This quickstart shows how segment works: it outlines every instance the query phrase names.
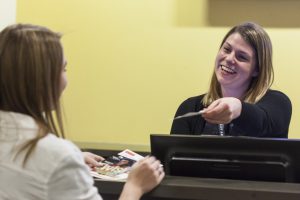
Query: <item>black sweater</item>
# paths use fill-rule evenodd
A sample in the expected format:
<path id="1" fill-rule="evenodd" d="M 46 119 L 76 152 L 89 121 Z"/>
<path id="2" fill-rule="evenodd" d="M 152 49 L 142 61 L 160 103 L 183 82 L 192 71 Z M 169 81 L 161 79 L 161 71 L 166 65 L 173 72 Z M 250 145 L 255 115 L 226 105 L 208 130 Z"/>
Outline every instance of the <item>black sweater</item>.
<path id="1" fill-rule="evenodd" d="M 237 136 L 267 137 L 282 138 L 287 138 L 290 121 L 291 120 L 292 108 L 291 102 L 287 96 L 281 92 L 274 90 L 269 90 L 262 99 L 255 104 L 253 104 L 242 102 L 242 108 L 241 115 L 237 118 L 233 120 L 226 126 L 228 127 L 226 135 Z M 182 118 L 174 120 L 171 129 L 171 134 L 180 134 L 199 135 L 203 133 L 206 122 L 200 114 L 198 116 Z M 201 96 L 192 97 L 184 101 L 179 107 L 175 115 L 175 117 L 182 115 L 189 112 L 196 112 L 202 110 L 204 107 L 202 103 L 202 99 L 204 95 L 199 95 Z"/>

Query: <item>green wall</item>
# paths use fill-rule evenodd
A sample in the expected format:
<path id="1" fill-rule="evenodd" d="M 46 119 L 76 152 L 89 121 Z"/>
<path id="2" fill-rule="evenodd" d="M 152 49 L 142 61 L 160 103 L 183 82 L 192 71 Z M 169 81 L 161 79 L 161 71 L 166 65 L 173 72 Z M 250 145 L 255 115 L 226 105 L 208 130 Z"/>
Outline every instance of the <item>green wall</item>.
<path id="1" fill-rule="evenodd" d="M 178 106 L 186 98 L 206 92 L 213 69 L 214 61 L 221 40 L 231 26 L 244 21 L 256 21 L 266 28 L 273 42 L 274 54 L 275 81 L 273 87 L 286 93 L 290 98 L 293 104 L 293 114 L 290 129 L 290 138 L 300 138 L 300 124 L 296 122 L 300 117 L 300 96 L 297 92 L 300 68 L 300 15 L 297 10 L 300 6 L 300 1 L 256 0 L 252 1 L 240 0 L 84 0 L 17 0 L 17 22 L 24 22 L 44 25 L 64 34 L 63 42 L 68 63 L 68 73 L 69 85 L 63 96 L 67 126 L 67 136 L 72 140 L 80 143 L 85 142 L 95 145 L 100 148 L 114 147 L 119 145 L 149 148 L 149 133 L 169 133 L 173 117 Z"/>

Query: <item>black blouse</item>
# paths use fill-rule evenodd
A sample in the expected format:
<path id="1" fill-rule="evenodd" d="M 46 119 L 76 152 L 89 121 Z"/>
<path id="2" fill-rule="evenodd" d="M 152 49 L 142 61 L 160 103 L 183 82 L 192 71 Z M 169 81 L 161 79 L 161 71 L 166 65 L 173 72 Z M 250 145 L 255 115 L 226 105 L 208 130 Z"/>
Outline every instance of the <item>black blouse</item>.
<path id="1" fill-rule="evenodd" d="M 281 138 L 287 138 L 290 121 L 291 120 L 292 108 L 291 102 L 285 94 L 279 91 L 273 90 L 269 90 L 262 99 L 255 104 L 253 104 L 242 102 L 242 108 L 241 115 L 237 118 L 233 120 L 229 124 L 225 125 L 225 135 L 238 136 L 268 137 Z M 201 115 L 183 118 L 174 120 L 171 129 L 171 134 L 187 134 L 191 135 L 210 134 L 218 134 L 218 125 L 209 124 L 203 119 Z M 199 95 L 201 96 L 192 97 L 184 101 L 179 107 L 175 115 L 175 117 L 182 115 L 189 112 L 196 112 L 201 110 L 204 108 L 202 101 L 204 95 Z"/>

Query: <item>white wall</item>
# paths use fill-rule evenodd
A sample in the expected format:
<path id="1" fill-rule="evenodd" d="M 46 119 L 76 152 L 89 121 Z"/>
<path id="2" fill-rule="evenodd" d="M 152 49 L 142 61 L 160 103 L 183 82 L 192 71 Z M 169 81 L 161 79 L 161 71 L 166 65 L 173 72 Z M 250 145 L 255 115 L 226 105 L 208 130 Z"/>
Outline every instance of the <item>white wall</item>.
<path id="1" fill-rule="evenodd" d="M 1 30 L 5 27 L 10 24 L 15 23 L 16 19 L 16 0 L 0 0 L 0 30 Z"/>

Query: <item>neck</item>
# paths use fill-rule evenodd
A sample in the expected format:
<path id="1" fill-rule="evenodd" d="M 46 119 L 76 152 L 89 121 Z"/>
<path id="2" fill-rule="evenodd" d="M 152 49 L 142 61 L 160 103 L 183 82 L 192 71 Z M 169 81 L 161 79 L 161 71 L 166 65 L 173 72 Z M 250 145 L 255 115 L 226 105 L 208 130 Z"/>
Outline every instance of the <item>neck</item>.
<path id="1" fill-rule="evenodd" d="M 237 88 L 230 89 L 222 87 L 222 93 L 223 97 L 234 97 L 238 99 L 242 99 L 242 98 L 244 95 L 246 91 L 247 90 L 235 89 Z"/>

